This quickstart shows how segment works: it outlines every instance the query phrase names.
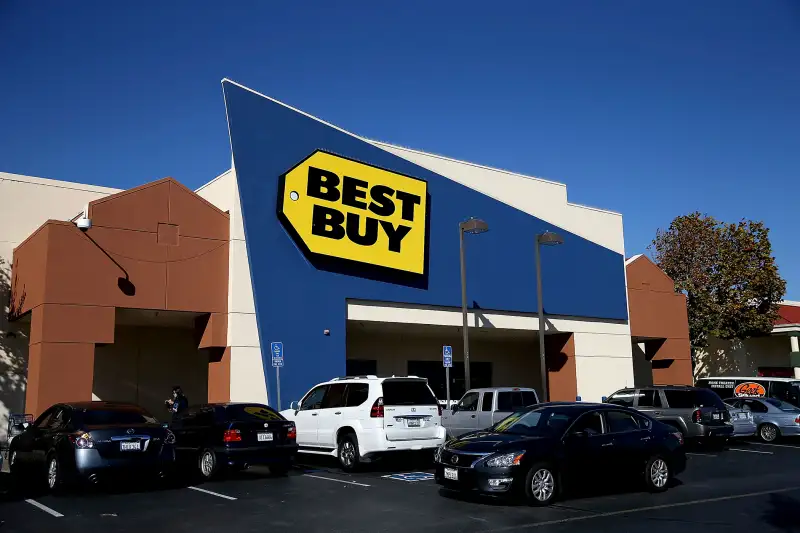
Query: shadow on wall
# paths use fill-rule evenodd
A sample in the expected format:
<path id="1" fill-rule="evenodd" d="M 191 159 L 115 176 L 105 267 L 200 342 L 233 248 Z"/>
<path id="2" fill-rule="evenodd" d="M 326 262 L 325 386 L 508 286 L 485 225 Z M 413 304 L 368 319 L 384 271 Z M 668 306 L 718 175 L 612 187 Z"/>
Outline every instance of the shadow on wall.
<path id="1" fill-rule="evenodd" d="M 21 323 L 9 323 L 9 317 L 15 315 L 11 294 L 11 264 L 6 260 L 0 257 L 0 303 L 2 310 L 0 317 L 0 442 L 4 442 L 6 434 L 9 413 L 22 413 L 24 409 L 26 385 L 28 344 L 29 340 L 29 328 L 27 324 Z M 14 300 L 22 300 L 24 295 Z"/>

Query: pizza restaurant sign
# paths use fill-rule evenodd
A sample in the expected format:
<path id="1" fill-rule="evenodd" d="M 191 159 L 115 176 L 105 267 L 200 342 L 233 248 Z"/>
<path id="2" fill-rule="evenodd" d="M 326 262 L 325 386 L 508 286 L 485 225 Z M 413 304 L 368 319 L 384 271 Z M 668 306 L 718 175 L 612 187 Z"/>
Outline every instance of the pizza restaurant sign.
<path id="1" fill-rule="evenodd" d="M 277 213 L 281 223 L 312 263 L 328 263 L 338 261 L 353 266 L 364 265 L 368 267 L 420 276 L 426 274 L 427 223 L 428 203 L 426 182 L 418 179 L 323 151 L 317 150 L 280 177 L 280 182 Z"/>

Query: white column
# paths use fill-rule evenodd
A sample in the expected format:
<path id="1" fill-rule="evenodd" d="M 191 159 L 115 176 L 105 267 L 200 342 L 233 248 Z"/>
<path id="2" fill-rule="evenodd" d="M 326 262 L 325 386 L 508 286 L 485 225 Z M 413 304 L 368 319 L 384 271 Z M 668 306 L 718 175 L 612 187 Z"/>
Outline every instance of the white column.
<path id="1" fill-rule="evenodd" d="M 796 365 L 799 360 L 800 362 L 800 337 L 792 335 L 790 338 L 791 349 L 790 358 L 791 362 Z M 795 378 L 800 379 L 800 366 L 795 366 L 794 367 L 794 374 Z"/>

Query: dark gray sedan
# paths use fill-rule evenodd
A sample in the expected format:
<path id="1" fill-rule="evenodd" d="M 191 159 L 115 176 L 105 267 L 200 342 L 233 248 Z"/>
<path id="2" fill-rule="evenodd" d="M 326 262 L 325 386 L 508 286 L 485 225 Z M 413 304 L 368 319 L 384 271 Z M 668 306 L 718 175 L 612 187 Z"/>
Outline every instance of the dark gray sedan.
<path id="1" fill-rule="evenodd" d="M 8 456 L 11 473 L 16 477 L 26 472 L 34 475 L 35 479 L 51 490 L 56 489 L 65 482 L 83 479 L 94 482 L 105 473 L 119 474 L 126 470 L 132 473 L 149 474 L 155 477 L 166 474 L 173 466 L 175 459 L 174 445 L 175 439 L 173 433 L 141 407 L 133 404 L 104 402 L 81 402 L 51 406 L 11 442 Z"/>
<path id="2" fill-rule="evenodd" d="M 800 435 L 800 408 L 786 402 L 773 398 L 743 398 L 729 398 L 724 402 L 734 407 L 748 411 L 752 414 L 757 429 L 756 433 L 763 442 L 773 442 L 782 437 L 795 436 Z"/>

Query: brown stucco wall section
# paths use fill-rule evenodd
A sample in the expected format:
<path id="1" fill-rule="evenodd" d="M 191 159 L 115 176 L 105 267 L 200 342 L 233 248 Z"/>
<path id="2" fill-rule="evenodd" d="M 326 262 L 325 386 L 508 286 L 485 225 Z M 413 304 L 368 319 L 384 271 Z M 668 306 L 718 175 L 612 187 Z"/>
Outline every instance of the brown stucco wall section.
<path id="1" fill-rule="evenodd" d="M 693 384 L 688 321 L 685 296 L 674 291 L 674 282 L 646 256 L 640 256 L 626 266 L 631 334 L 634 339 L 648 339 L 648 353 L 652 350 L 653 380 L 655 385 L 680 384 Z"/>
<path id="2" fill-rule="evenodd" d="M 550 401 L 575 401 L 577 396 L 577 381 L 575 357 L 574 336 L 570 333 L 545 335 L 545 348 L 548 377 L 548 388 Z"/>
<path id="3" fill-rule="evenodd" d="M 93 227 L 84 234 L 71 222 L 49 220 L 15 249 L 12 270 L 12 301 L 13 319 L 31 312 L 31 343 L 26 411 L 37 415 L 53 401 L 91 400 L 94 350 L 94 343 L 114 343 L 114 317 L 116 308 L 130 308 L 208 313 L 217 318 L 209 321 L 208 344 L 224 348 L 227 335 L 227 305 L 229 249 L 229 216 L 171 178 L 161 180 L 91 202 L 87 211 Z"/>
<path id="4" fill-rule="evenodd" d="M 209 363 L 208 374 L 208 402 L 230 402 L 231 366 L 231 350 L 229 347 L 219 351 L 211 350 L 211 359 Z M 218 359 L 214 356 L 218 353 L 221 353 Z"/>

